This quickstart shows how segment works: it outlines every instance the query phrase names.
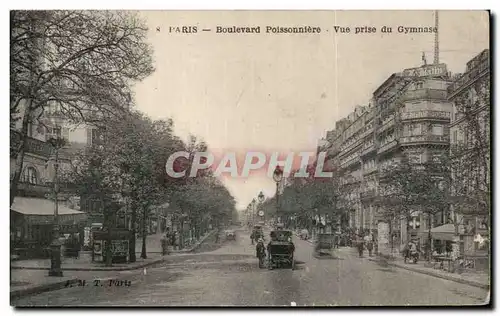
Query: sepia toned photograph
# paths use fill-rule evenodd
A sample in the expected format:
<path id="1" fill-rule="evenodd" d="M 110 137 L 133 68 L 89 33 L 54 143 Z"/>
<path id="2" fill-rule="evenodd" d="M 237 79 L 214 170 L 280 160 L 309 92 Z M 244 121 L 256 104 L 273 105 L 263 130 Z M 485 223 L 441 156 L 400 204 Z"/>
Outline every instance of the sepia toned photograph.
<path id="1" fill-rule="evenodd" d="M 10 305 L 16 307 L 281 307 L 485 306 L 490 304 L 491 264 L 491 100 L 490 12 L 485 10 L 365 11 L 346 10 L 286 11 L 201 11 L 11 10 L 10 23 Z"/>

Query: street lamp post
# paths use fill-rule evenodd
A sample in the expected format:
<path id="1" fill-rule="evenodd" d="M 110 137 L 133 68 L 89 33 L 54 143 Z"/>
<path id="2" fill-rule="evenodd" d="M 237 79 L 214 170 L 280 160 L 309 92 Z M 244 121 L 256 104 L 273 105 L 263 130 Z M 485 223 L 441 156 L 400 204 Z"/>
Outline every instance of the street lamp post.
<path id="1" fill-rule="evenodd" d="M 279 186 L 282 180 L 283 174 L 283 172 L 279 166 L 276 166 L 275 170 L 273 174 L 273 179 L 276 183 L 276 212 L 279 222 L 281 222 L 280 210 L 279 197 Z"/>
<path id="2" fill-rule="evenodd" d="M 258 203 L 257 211 L 259 212 L 259 216 L 260 220 L 264 220 L 263 211 L 259 208 L 261 208 L 261 204 L 262 204 L 265 198 L 265 197 L 262 191 L 261 191 L 258 196 Z"/>
<path id="3" fill-rule="evenodd" d="M 256 218 L 256 202 L 255 197 L 252 201 L 251 205 L 251 209 L 253 221 L 253 222 L 255 226 Z"/>
<path id="4" fill-rule="evenodd" d="M 58 207 L 58 199 L 59 185 L 58 180 L 59 158 L 59 150 L 63 147 L 65 143 L 64 139 L 59 136 L 60 128 L 56 128 L 56 137 L 48 139 L 48 141 L 54 148 L 55 152 L 54 175 L 54 185 L 53 189 L 54 207 L 53 234 L 53 240 L 50 246 L 51 252 L 51 266 L 49 272 L 49 276 L 55 276 L 59 277 L 63 276 L 61 265 L 61 243 L 59 240 L 60 234 L 59 230 Z"/>

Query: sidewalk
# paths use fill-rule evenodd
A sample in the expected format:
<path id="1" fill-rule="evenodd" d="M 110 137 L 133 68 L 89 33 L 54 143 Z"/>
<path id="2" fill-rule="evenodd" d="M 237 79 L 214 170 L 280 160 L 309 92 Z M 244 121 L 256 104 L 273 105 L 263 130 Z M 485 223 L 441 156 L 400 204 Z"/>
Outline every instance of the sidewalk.
<path id="1" fill-rule="evenodd" d="M 172 256 L 182 256 L 194 251 L 202 246 L 204 242 L 208 241 L 215 235 L 215 231 L 211 231 L 204 236 L 189 248 L 177 251 L 174 251 L 172 255 L 162 256 L 161 251 L 161 234 L 149 236 L 146 240 L 148 249 L 147 259 L 140 258 L 140 250 L 136 254 L 136 262 L 132 263 L 115 264 L 111 267 L 107 267 L 102 263 L 93 263 L 91 253 L 89 252 L 82 252 L 79 258 L 65 258 L 61 264 L 63 272 L 63 277 L 48 277 L 48 271 L 50 268 L 50 259 L 26 260 L 11 261 L 10 278 L 10 293 L 11 299 L 34 294 L 61 289 L 70 286 L 74 285 L 80 280 L 92 281 L 97 279 L 104 280 L 111 280 L 117 278 L 119 271 L 135 270 L 163 262 L 168 258 Z M 136 242 L 141 244 L 137 247 L 142 247 L 142 239 Z"/>
<path id="2" fill-rule="evenodd" d="M 488 289 L 490 288 L 490 276 L 486 273 L 479 272 L 475 273 L 472 272 L 459 274 L 457 273 L 449 273 L 449 272 L 424 266 L 424 260 L 416 264 L 404 263 L 404 259 L 397 257 L 393 260 L 389 260 L 381 257 L 371 257 L 365 256 L 364 258 L 377 263 L 392 266 L 403 269 L 444 279 L 481 288 Z M 353 254 L 357 254 L 356 248 L 340 247 L 348 250 L 352 250 Z M 314 244 L 314 240 L 308 238 L 307 242 Z M 300 238 L 296 232 L 295 235 Z"/>
<path id="3" fill-rule="evenodd" d="M 104 263 L 100 263 L 92 262 L 92 256 L 90 252 L 82 252 L 79 258 L 64 258 L 61 263 L 62 271 L 122 271 L 138 269 L 161 262 L 164 260 L 162 255 L 158 253 L 148 253 L 147 259 L 140 258 L 140 253 L 136 254 L 136 262 L 132 263 L 113 264 L 111 267 L 106 267 Z M 11 270 L 50 270 L 50 259 L 31 259 L 29 260 L 23 260 L 11 261 Z"/>
<path id="4" fill-rule="evenodd" d="M 452 273 L 438 269 L 433 268 L 424 266 L 425 262 L 426 261 L 422 261 L 416 264 L 410 263 L 405 264 L 403 258 L 398 258 L 391 260 L 386 259 L 381 257 L 375 257 L 371 258 L 368 258 L 368 260 L 380 263 L 385 265 L 398 267 L 407 270 L 432 276 L 448 280 L 481 288 L 486 289 L 490 289 L 490 279 L 489 274 L 485 273 L 477 272 L 476 273 L 472 272 L 459 274 L 457 273 Z"/>
<path id="5" fill-rule="evenodd" d="M 92 262 L 92 256 L 91 252 L 81 252 L 79 258 L 64 258 L 61 264 L 62 270 L 71 271 L 122 271 L 139 269 L 148 266 L 164 261 L 164 257 L 161 250 L 161 234 L 150 235 L 146 240 L 147 244 L 147 258 L 143 259 L 140 257 L 142 245 L 142 239 L 138 239 L 136 243 L 136 262 L 132 263 L 113 264 L 111 267 L 106 267 L 104 263 Z M 50 259 L 31 259 L 27 260 L 21 260 L 11 261 L 11 269 L 36 270 L 48 270 L 50 267 Z M 190 247 L 185 249 L 173 251 L 170 255 L 173 255 L 192 252 L 198 248 L 210 237 L 214 235 L 215 230 L 206 234 L 197 242 Z"/>

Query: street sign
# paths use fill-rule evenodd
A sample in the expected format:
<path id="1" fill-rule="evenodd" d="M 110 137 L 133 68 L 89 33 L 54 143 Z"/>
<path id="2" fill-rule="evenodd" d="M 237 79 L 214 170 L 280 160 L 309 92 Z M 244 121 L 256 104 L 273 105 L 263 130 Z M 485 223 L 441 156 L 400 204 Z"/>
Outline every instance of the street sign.
<path id="1" fill-rule="evenodd" d="M 264 216 L 264 211 L 260 210 L 258 213 L 259 216 Z"/>

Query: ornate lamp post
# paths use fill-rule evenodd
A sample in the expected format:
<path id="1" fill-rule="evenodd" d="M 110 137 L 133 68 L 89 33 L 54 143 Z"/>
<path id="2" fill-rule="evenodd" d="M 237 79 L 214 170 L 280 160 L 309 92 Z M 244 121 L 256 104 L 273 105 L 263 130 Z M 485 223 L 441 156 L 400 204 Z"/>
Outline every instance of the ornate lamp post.
<path id="1" fill-rule="evenodd" d="M 48 143 L 54 147 L 55 151 L 54 176 L 53 199 L 54 197 L 54 210 L 53 233 L 53 240 L 50 246 L 51 252 L 51 266 L 49 272 L 49 276 L 56 276 L 60 277 L 64 275 L 63 274 L 61 268 L 61 243 L 59 240 L 60 235 L 59 230 L 58 207 L 58 199 L 59 185 L 58 180 L 59 158 L 59 150 L 64 147 L 65 143 L 64 138 L 60 137 L 61 128 L 57 126 L 56 131 L 56 135 L 48 140 Z"/>
<path id="2" fill-rule="evenodd" d="M 255 198 L 254 198 L 251 203 L 251 208 L 253 209 L 251 209 L 253 221 L 253 222 L 255 226 L 255 221 L 256 215 L 255 217 L 256 209 L 256 205 L 257 203 Z"/>
<path id="3" fill-rule="evenodd" d="M 275 170 L 273 174 L 273 180 L 275 181 L 276 185 L 276 212 L 278 219 L 279 222 L 281 222 L 280 210 L 279 197 L 279 186 L 282 180 L 283 176 L 283 172 L 279 166 L 276 166 Z"/>
<path id="4" fill-rule="evenodd" d="M 264 220 L 264 214 L 263 210 L 260 209 L 260 206 L 263 202 L 265 198 L 265 197 L 262 191 L 261 191 L 258 196 L 258 203 L 259 203 L 257 208 L 259 213 L 258 214 L 261 220 Z"/>

